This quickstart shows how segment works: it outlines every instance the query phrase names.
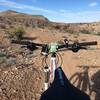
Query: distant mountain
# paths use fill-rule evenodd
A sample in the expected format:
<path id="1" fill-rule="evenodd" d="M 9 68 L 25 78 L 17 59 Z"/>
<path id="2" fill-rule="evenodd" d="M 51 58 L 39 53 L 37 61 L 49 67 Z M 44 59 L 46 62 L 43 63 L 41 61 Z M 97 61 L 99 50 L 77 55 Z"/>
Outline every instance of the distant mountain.
<path id="1" fill-rule="evenodd" d="M 0 12 L 0 24 L 5 24 L 6 26 L 9 25 L 11 26 L 16 25 L 18 26 L 19 25 L 29 26 L 30 28 L 30 26 L 33 27 L 37 26 L 42 27 L 43 27 L 49 23 L 49 20 L 45 17 L 41 15 L 31 15 L 23 13 L 17 12 L 12 10 L 8 10 L 6 11 Z"/>
<path id="2" fill-rule="evenodd" d="M 0 12 L 0 16 L 8 16 L 20 14 L 17 12 L 12 10 L 8 10 L 6 11 Z"/>
<path id="3" fill-rule="evenodd" d="M 63 23 L 58 23 L 49 21 L 48 18 L 45 17 L 41 15 L 33 15 L 22 13 L 15 11 L 11 10 L 7 10 L 7 11 L 0 12 L 0 28 L 8 29 L 11 28 L 20 27 L 18 26 L 30 27 L 34 28 L 35 27 L 44 28 L 55 29 L 63 32 L 67 32 L 72 34 L 73 33 L 77 33 L 92 34 L 100 34 L 100 22 L 88 23 L 69 23 L 71 24 Z"/>
<path id="4" fill-rule="evenodd" d="M 31 15 L 23 13 L 18 12 L 13 10 L 9 10 L 1 12 L 0 11 L 0 16 L 11 17 L 9 16 L 18 17 L 28 17 L 35 18 L 43 20 L 49 20 L 47 18 L 41 15 Z"/>

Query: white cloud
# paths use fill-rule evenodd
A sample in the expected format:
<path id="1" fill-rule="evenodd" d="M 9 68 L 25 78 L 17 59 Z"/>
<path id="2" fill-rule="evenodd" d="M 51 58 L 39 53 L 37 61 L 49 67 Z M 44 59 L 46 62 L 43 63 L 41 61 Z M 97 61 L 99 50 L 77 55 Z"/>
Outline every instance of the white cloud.
<path id="1" fill-rule="evenodd" d="M 71 10 L 60 9 L 59 12 L 64 13 L 72 11 Z"/>
<path id="2" fill-rule="evenodd" d="M 1 0 L 0 3 L 1 6 L 11 7 L 12 8 L 23 9 L 34 10 L 43 12 L 48 13 L 55 13 L 51 10 L 50 10 L 38 7 L 28 5 L 16 3 L 17 2 L 13 2 L 6 0 Z"/>
<path id="3" fill-rule="evenodd" d="M 61 9 L 57 11 L 52 10 L 48 9 L 46 9 L 38 7 L 28 5 L 16 3 L 17 2 L 12 2 L 8 0 L 0 0 L 0 5 L 3 6 L 11 8 L 15 8 L 25 10 L 38 11 L 44 15 L 46 15 L 50 20 L 54 21 L 63 22 L 67 22 L 69 23 L 76 22 L 74 23 L 79 22 L 87 22 L 100 21 L 100 17 L 97 16 L 100 16 L 100 10 L 96 11 L 85 11 L 77 12 L 79 11 L 74 12 L 70 10 L 62 9 Z M 96 6 L 98 4 L 94 4 L 94 5 L 91 3 L 92 6 Z"/>
<path id="4" fill-rule="evenodd" d="M 1 0 L 0 3 L 0 5 L 5 6 L 12 6 L 17 4 L 14 2 L 9 1 L 5 0 Z"/>
<path id="5" fill-rule="evenodd" d="M 54 20 L 60 22 L 74 23 L 81 22 L 91 22 L 100 21 L 100 18 L 97 16 L 100 16 L 100 11 L 99 10 L 97 11 L 85 11 L 77 12 L 79 11 L 75 12 L 67 10 L 61 11 L 60 9 L 57 14 L 56 12 L 56 15 L 53 16 L 59 16 L 51 19 L 53 19 L 54 22 Z"/>
<path id="6" fill-rule="evenodd" d="M 91 7 L 93 7 L 98 5 L 98 3 L 97 2 L 93 2 L 88 5 Z"/>

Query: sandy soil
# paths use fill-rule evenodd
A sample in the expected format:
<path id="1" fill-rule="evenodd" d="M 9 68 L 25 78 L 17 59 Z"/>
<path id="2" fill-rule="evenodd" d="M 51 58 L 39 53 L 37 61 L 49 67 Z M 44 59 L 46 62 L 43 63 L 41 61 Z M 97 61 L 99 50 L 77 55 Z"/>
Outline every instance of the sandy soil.
<path id="1" fill-rule="evenodd" d="M 72 51 L 66 51 L 58 52 L 62 55 L 63 61 L 63 63 L 61 67 L 62 67 L 64 72 L 65 72 L 66 76 L 71 82 L 74 85 L 85 92 L 90 95 L 91 99 L 92 100 L 100 100 L 99 95 L 100 97 L 100 37 L 95 35 L 81 34 L 76 34 L 62 33 L 56 30 L 41 29 L 37 28 L 38 29 L 33 29 L 29 28 L 28 30 L 27 28 L 27 32 L 26 36 L 30 37 L 34 37 L 34 39 L 33 41 L 37 43 L 44 43 L 59 42 L 63 41 L 66 36 L 71 42 L 76 40 L 83 41 L 97 41 L 99 45 L 91 47 L 91 50 L 81 50 L 77 53 L 73 53 Z M 38 66 L 38 69 L 42 70 L 43 69 L 42 62 L 42 58 L 44 58 L 40 55 L 41 49 L 40 47 L 40 49 L 33 52 L 34 53 L 39 56 L 34 57 L 33 58 L 34 65 Z M 40 84 L 42 85 L 38 85 L 38 89 L 36 83 L 34 84 L 36 85 L 35 87 L 37 91 L 38 91 L 43 88 L 43 84 L 42 84 L 43 79 L 41 78 L 39 79 L 42 80 Z M 3 45 L 8 45 L 6 44 L 10 42 L 6 42 L 9 40 L 3 39 L 3 37 L 0 33 L 0 41 L 4 42 L 3 43 Z M 26 69 L 25 74 L 28 71 L 27 68 Z M 40 97 L 40 93 L 38 97 L 37 95 L 38 99 Z M 33 85 L 33 81 L 32 81 L 29 84 L 32 82 L 32 86 Z M 23 72 L 23 77 L 24 75 L 24 70 Z M 30 75 L 30 73 L 26 74 L 29 75 Z M 33 80 L 34 79 L 30 79 L 28 80 Z M 34 95 L 30 95 L 30 97 L 32 96 Z M 15 99 L 18 100 L 18 99 L 19 98 Z M 31 66 L 30 69 L 31 71 Z M 40 75 L 41 76 L 42 78 L 42 75 Z M 16 79 L 15 82 L 16 84 Z M 34 86 L 33 89 L 34 91 Z M 16 49 L 15 47 L 14 49 Z M 9 70 L 11 70 L 10 68 Z M 8 74 L 10 74 L 9 72 Z M 18 75 L 20 75 L 19 73 Z M 10 77 L 12 77 L 11 75 Z M 31 100 L 30 98 L 29 100 Z M 38 100 L 37 98 L 36 100 Z M 86 67 L 83 67 L 84 66 Z M 37 67 L 36 68 L 37 70 Z M 2 76 L 2 73 L 1 74 Z M 16 76 L 16 73 L 15 74 Z M 9 79 L 10 81 L 10 78 Z M 10 86 L 9 87 L 10 89 Z M 25 89 L 26 91 L 26 88 Z"/>

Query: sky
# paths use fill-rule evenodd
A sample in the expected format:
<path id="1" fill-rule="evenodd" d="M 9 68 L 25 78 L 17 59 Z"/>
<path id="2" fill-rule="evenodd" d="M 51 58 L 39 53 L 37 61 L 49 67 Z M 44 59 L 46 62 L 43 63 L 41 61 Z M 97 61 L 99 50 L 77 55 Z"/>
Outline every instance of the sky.
<path id="1" fill-rule="evenodd" d="M 43 15 L 49 19 L 51 21 L 57 22 L 72 23 L 89 22 L 91 22 L 100 21 L 100 0 L 0 0 L 0 11 L 9 10 L 14 10 L 20 12 L 26 13 L 34 15 Z"/>

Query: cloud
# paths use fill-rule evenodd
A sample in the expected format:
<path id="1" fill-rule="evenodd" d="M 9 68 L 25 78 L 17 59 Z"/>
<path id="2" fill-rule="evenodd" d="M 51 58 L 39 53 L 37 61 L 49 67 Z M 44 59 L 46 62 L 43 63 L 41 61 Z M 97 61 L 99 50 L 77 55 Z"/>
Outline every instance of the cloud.
<path id="1" fill-rule="evenodd" d="M 76 23 L 79 22 L 80 23 L 80 22 L 86 22 L 87 23 L 87 22 L 95 22 L 95 21 L 100 21 L 100 18 L 98 16 L 100 16 L 100 11 L 98 10 L 98 11 L 91 11 L 91 10 L 90 11 L 81 11 L 81 12 L 76 11 L 76 12 L 70 11 L 70 10 L 59 10 L 58 13 L 56 13 L 57 15 L 54 16 L 57 16 L 55 19 L 53 18 L 54 20 L 53 21 L 55 20 L 59 22 Z M 57 19 L 57 20 L 56 20 Z"/>
<path id="2" fill-rule="evenodd" d="M 64 13 L 72 11 L 71 10 L 60 9 L 59 12 Z"/>
<path id="3" fill-rule="evenodd" d="M 97 2 L 93 2 L 88 5 L 91 7 L 93 7 L 98 5 L 98 3 Z"/>
<path id="4" fill-rule="evenodd" d="M 55 13 L 51 10 L 42 8 L 28 5 L 22 4 L 21 4 L 14 2 L 6 0 L 1 0 L 0 3 L 1 6 L 4 6 L 14 8 L 21 9 L 25 9 L 28 10 L 26 9 L 31 10 L 39 11 L 47 13 Z"/>
<path id="5" fill-rule="evenodd" d="M 39 7 L 33 6 L 22 4 L 16 3 L 18 2 L 14 2 L 7 0 L 0 0 L 0 6 L 2 6 L 12 8 L 20 9 L 25 11 L 27 10 L 32 12 L 33 11 L 37 11 L 42 14 L 48 17 L 51 21 L 64 22 L 70 23 L 74 22 L 72 23 L 83 22 L 89 22 L 100 21 L 100 17 L 97 16 L 100 16 L 100 10 L 97 11 L 93 10 L 95 11 L 88 10 L 90 11 L 80 11 L 82 12 L 76 11 L 77 12 L 73 11 L 64 9 L 61 9 L 57 11 L 43 8 Z M 95 4 L 91 3 L 92 7 L 98 5 L 96 4 Z"/>
<path id="6" fill-rule="evenodd" d="M 5 0 L 1 0 L 0 3 L 0 5 L 5 6 L 13 6 L 17 4 L 14 2 L 9 1 Z"/>

